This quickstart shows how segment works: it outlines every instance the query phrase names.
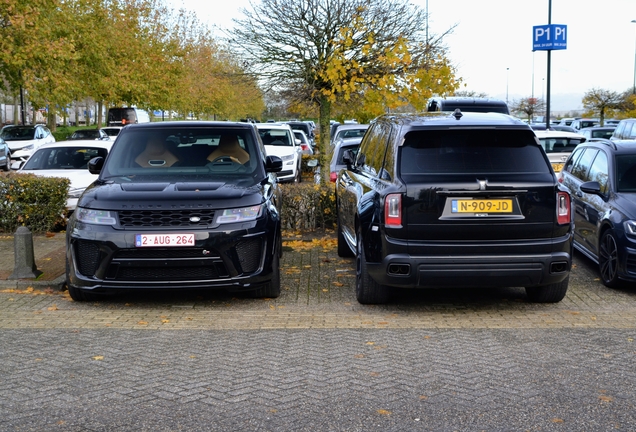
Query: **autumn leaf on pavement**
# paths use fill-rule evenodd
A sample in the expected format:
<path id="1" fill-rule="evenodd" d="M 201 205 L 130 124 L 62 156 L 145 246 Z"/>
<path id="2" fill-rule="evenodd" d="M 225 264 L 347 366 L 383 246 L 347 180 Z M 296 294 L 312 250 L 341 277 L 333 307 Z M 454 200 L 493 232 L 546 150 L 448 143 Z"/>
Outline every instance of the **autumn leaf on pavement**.
<path id="1" fill-rule="evenodd" d="M 338 286 L 336 287 L 340 287 L 344 286 L 344 284 L 340 282 L 336 282 L 338 281 L 334 282 L 333 281 L 333 285 Z"/>
<path id="2" fill-rule="evenodd" d="M 391 414 L 391 411 L 386 410 L 382 409 L 378 409 L 377 412 L 377 413 L 381 415 L 385 415 L 387 416 Z"/>
<path id="3" fill-rule="evenodd" d="M 104 356 L 99 355 L 97 356 L 92 357 L 93 361 L 94 360 L 100 361 L 104 359 Z"/>
<path id="4" fill-rule="evenodd" d="M 53 305 L 47 308 L 47 310 L 51 311 L 55 311 L 59 309 L 58 308 L 55 303 L 54 305 L 53 303 Z"/>
<path id="5" fill-rule="evenodd" d="M 148 322 L 144 321 L 140 321 L 136 324 L 141 325 L 148 325 Z"/>

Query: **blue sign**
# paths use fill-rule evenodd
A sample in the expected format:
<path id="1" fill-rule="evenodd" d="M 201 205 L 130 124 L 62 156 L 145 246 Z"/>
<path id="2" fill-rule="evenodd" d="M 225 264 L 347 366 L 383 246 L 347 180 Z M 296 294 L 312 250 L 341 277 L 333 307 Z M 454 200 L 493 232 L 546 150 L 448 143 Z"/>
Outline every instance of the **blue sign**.
<path id="1" fill-rule="evenodd" d="M 567 26 L 559 24 L 547 25 L 533 26 L 533 51 L 540 50 L 563 50 L 567 48 Z"/>

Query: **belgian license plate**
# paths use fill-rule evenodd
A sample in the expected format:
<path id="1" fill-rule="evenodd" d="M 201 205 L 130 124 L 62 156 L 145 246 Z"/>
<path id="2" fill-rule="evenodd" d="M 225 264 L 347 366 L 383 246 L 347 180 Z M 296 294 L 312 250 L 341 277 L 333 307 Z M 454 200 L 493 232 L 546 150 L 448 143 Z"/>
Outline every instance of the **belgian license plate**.
<path id="1" fill-rule="evenodd" d="M 553 170 L 556 172 L 560 172 L 563 168 L 564 164 L 562 163 L 552 163 Z"/>
<path id="2" fill-rule="evenodd" d="M 453 199 L 451 202 L 451 213 L 512 213 L 513 210 L 512 199 Z"/>
<path id="3" fill-rule="evenodd" d="M 181 234 L 136 234 L 135 245 L 137 247 L 167 247 L 195 246 L 194 234 L 190 233 L 185 233 Z"/>

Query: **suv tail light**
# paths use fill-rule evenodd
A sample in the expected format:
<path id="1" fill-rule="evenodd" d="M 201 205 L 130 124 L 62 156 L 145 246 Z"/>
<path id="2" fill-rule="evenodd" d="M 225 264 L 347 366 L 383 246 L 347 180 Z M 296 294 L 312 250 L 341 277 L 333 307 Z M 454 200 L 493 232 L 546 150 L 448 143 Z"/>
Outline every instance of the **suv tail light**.
<path id="1" fill-rule="evenodd" d="M 571 212 L 570 197 L 568 193 L 564 192 L 557 192 L 557 224 L 562 225 L 569 224 L 571 221 Z"/>
<path id="2" fill-rule="evenodd" d="M 385 226 L 393 228 L 402 228 L 402 202 L 401 204 L 402 194 L 390 194 L 385 197 L 384 220 Z"/>
<path id="3" fill-rule="evenodd" d="M 334 171 L 330 172 L 330 182 L 336 183 L 338 173 Z"/>

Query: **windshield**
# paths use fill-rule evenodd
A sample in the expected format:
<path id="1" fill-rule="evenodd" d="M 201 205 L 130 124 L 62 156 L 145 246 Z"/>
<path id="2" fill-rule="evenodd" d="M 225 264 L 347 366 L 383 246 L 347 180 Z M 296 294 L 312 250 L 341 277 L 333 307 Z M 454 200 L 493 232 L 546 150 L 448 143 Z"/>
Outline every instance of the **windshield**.
<path id="1" fill-rule="evenodd" d="M 1 131 L 0 137 L 7 141 L 18 140 L 30 140 L 34 139 L 35 133 L 35 128 L 31 126 L 13 126 L 11 127 L 6 127 Z"/>
<path id="2" fill-rule="evenodd" d="M 190 127 L 162 127 L 125 130 L 120 133 L 102 170 L 100 179 L 121 182 L 154 182 L 167 181 L 171 182 L 214 181 L 235 183 L 243 186 L 261 181 L 266 176 L 258 147 L 250 130 L 244 128 Z"/>
<path id="3" fill-rule="evenodd" d="M 22 170 L 47 170 L 70 169 L 87 169 L 87 164 L 89 160 L 97 156 L 106 157 L 108 151 L 104 148 L 86 147 L 52 147 L 50 148 L 42 148 L 35 152 L 26 162 Z"/>
<path id="4" fill-rule="evenodd" d="M 294 142 L 290 138 L 290 131 L 286 129 L 264 128 L 259 128 L 259 133 L 264 145 L 281 146 L 293 146 Z"/>

